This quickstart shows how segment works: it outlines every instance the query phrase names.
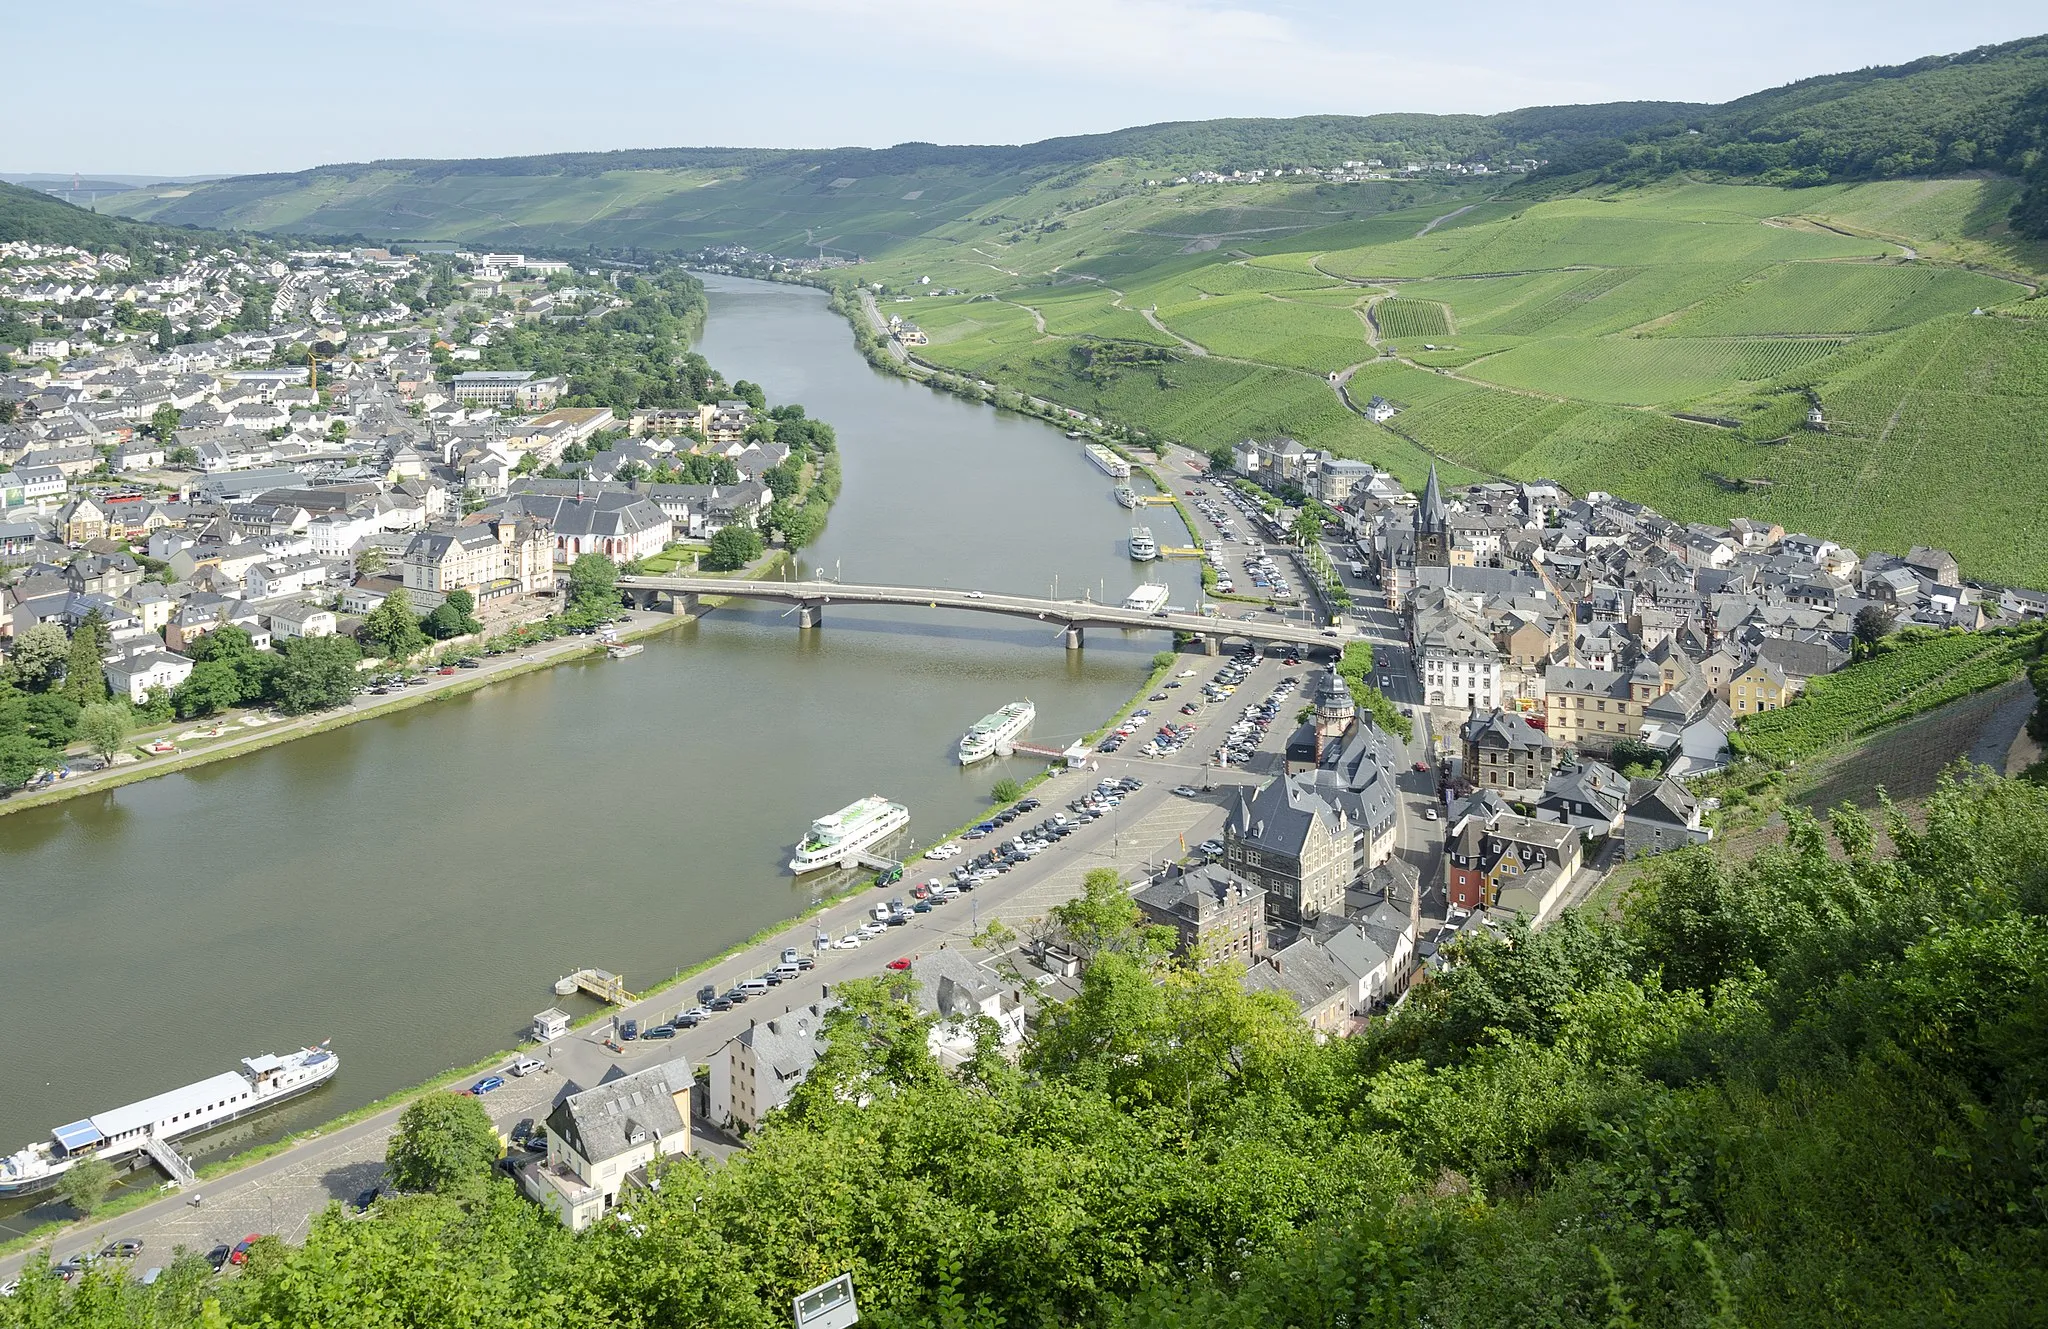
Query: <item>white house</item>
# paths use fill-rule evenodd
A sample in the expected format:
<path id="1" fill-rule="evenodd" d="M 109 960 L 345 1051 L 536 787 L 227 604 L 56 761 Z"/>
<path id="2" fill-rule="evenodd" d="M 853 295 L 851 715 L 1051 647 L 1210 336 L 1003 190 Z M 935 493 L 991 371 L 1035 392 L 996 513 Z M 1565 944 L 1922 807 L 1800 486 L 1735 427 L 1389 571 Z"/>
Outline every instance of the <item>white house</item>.
<path id="1" fill-rule="evenodd" d="M 190 660 L 163 650 L 146 650 L 119 662 L 105 666 L 104 672 L 109 688 L 118 695 L 126 695 L 133 704 L 142 704 L 153 689 L 178 687 L 192 672 L 195 664 Z"/>
<path id="2" fill-rule="evenodd" d="M 980 1017 L 987 1017 L 994 1025 L 1004 1055 L 1012 1055 L 1024 1036 L 1024 1013 L 1021 1001 L 1004 1001 L 1005 988 L 996 976 L 962 953 L 945 947 L 916 957 L 909 972 L 919 984 L 916 999 L 920 1007 L 935 1018 L 928 1035 L 930 1050 L 943 1067 L 952 1070 L 971 1058 L 976 1050 Z"/>
<path id="3" fill-rule="evenodd" d="M 266 607 L 264 615 L 275 639 L 332 636 L 337 631 L 337 618 L 331 610 L 302 601 L 289 601 L 281 604 Z"/>
<path id="4" fill-rule="evenodd" d="M 243 585 L 246 597 L 253 600 L 268 599 L 296 594 L 325 585 L 327 569 L 320 559 L 310 554 L 301 554 L 252 565 L 243 573 Z"/>
<path id="5" fill-rule="evenodd" d="M 691 1144 L 691 1093 L 695 1074 L 688 1059 L 679 1059 L 625 1075 L 566 1097 L 551 1111 L 545 1121 L 546 1158 L 520 1167 L 518 1177 L 523 1191 L 574 1231 L 582 1231 L 613 1210 L 627 1181 L 660 1158 L 689 1152 Z"/>

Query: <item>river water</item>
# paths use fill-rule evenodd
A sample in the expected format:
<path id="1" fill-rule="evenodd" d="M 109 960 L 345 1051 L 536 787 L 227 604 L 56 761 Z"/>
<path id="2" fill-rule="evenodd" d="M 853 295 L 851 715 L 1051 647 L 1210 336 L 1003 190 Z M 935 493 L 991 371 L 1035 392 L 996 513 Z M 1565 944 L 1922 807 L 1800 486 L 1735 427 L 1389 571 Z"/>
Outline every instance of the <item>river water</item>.
<path id="1" fill-rule="evenodd" d="M 515 1042 L 561 974 L 586 965 L 614 969 L 638 991 L 801 909 L 830 879 L 791 880 L 780 867 L 810 820 L 872 791 L 907 803 L 920 844 L 969 817 L 999 775 L 1036 769 L 1027 758 L 960 769 L 951 754 L 961 729 L 1019 696 L 1037 703 L 1036 738 L 1065 739 L 1091 730 L 1141 682 L 1163 637 L 1091 631 L 1084 652 L 1066 653 L 1049 626 L 967 613 L 830 606 L 822 630 L 800 634 L 779 608 L 728 608 L 650 639 L 638 657 L 572 663 L 210 766 L 0 819 L 0 1153 L 45 1135 L 53 1126 L 234 1067 L 242 1056 L 332 1038 L 344 1070 L 313 1098 L 194 1144 L 200 1160 L 328 1117 Z M 700 350 L 729 378 L 760 382 L 773 403 L 796 401 L 837 428 L 845 481 L 826 533 L 804 562 L 850 581 L 909 582 L 1023 592 L 1122 596 L 1147 577 L 1169 581 L 1174 604 L 1193 605 L 1200 592 L 1194 564 L 1132 565 L 1124 554 L 1131 516 L 1110 498 L 1111 483 L 1057 430 L 872 371 L 818 291 L 710 276 L 711 312 Z M 1182 542 L 1171 511 L 1157 510 L 1161 543 Z"/>

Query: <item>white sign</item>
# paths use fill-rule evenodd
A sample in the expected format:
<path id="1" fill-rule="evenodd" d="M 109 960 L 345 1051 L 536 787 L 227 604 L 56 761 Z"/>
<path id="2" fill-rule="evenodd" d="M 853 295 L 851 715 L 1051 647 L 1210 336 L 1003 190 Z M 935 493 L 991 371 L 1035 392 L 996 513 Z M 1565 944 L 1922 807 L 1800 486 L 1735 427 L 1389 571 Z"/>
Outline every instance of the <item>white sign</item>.
<path id="1" fill-rule="evenodd" d="M 796 1329 L 847 1329 L 856 1324 L 859 1318 L 850 1274 L 843 1274 L 798 1296 L 794 1301 L 794 1320 Z"/>

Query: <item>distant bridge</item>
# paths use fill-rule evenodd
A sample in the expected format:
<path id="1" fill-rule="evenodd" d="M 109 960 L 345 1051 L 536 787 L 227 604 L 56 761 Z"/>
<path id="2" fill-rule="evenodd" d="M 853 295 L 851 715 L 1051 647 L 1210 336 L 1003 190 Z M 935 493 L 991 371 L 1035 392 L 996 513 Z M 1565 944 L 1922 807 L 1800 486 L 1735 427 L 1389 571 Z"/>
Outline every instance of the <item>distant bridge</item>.
<path id="1" fill-rule="evenodd" d="M 704 596 L 776 601 L 794 605 L 799 628 L 820 627 L 826 605 L 891 605 L 997 614 L 1040 621 L 1056 628 L 1068 650 L 1081 649 L 1086 627 L 1176 632 L 1200 640 L 1213 655 L 1225 639 L 1336 650 L 1351 636 L 1342 630 L 1304 626 L 1263 615 L 1235 619 L 1180 612 L 1148 612 L 1079 599 L 1067 600 L 932 587 L 846 584 L 822 581 L 752 581 L 697 577 L 621 575 L 617 587 L 638 608 L 697 616 Z"/>

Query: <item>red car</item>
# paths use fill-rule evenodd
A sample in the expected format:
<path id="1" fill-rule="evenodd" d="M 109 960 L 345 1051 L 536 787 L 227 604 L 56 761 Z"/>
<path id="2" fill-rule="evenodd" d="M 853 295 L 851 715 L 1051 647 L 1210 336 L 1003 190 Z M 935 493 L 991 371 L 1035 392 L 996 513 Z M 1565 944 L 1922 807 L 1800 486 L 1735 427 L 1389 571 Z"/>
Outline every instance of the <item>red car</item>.
<path id="1" fill-rule="evenodd" d="M 906 957 L 901 957 L 888 963 L 887 968 L 894 971 L 907 971 L 911 966 L 911 960 Z"/>
<path id="2" fill-rule="evenodd" d="M 1413 765 L 1413 770 L 1417 772 L 1425 773 L 1429 771 L 1430 767 L 1426 761 L 1417 760 Z"/>
<path id="3" fill-rule="evenodd" d="M 253 1245 L 262 1239 L 262 1234 L 251 1233 L 247 1235 L 233 1247 L 228 1258 L 230 1263 L 237 1265 L 244 1264 Z"/>

